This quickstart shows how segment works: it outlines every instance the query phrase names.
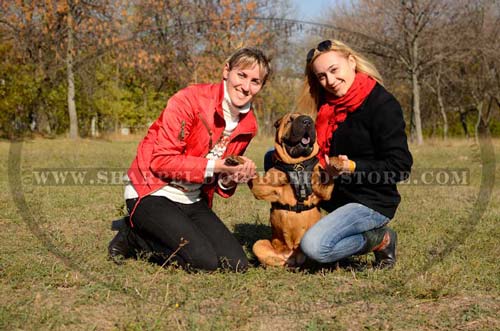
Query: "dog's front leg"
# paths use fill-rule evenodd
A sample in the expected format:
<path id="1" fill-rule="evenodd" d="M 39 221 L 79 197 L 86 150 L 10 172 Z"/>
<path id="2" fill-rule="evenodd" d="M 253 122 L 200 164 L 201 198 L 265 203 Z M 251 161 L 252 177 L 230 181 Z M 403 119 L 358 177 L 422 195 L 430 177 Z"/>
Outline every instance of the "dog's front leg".
<path id="1" fill-rule="evenodd" d="M 334 185 L 333 183 L 334 177 L 332 176 L 319 165 L 314 168 L 311 180 L 312 186 L 313 191 L 320 200 L 330 200 Z"/>
<path id="2" fill-rule="evenodd" d="M 333 191 L 334 183 L 334 179 L 339 175 L 339 171 L 341 170 L 343 165 L 341 160 L 337 157 L 329 157 L 329 164 L 325 170 L 320 164 L 315 166 L 311 180 L 312 180 L 312 186 L 313 190 L 318 197 L 322 200 L 329 200 Z"/>
<path id="3" fill-rule="evenodd" d="M 276 169 L 272 168 L 273 169 L 268 170 L 264 176 L 259 176 L 253 179 L 249 182 L 249 186 L 252 192 L 257 199 L 272 202 L 277 202 L 283 195 L 283 186 L 288 183 L 288 180 L 286 174 Z"/>

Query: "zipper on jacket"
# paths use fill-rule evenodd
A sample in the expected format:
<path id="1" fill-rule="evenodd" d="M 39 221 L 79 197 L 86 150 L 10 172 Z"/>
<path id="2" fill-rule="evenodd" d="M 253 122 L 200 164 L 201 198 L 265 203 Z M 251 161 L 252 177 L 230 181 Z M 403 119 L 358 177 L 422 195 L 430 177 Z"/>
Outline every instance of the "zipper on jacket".
<path id="1" fill-rule="evenodd" d="M 205 119 L 201 114 L 202 113 L 198 112 L 198 116 L 202 123 L 205 127 L 207 129 L 209 136 L 209 151 L 212 150 L 213 144 L 213 137 L 212 139 L 213 133 L 210 127 Z"/>
<path id="2" fill-rule="evenodd" d="M 185 137 L 185 129 L 186 121 L 184 120 L 182 120 L 181 125 L 181 129 L 178 136 L 178 140 L 183 141 Z"/>

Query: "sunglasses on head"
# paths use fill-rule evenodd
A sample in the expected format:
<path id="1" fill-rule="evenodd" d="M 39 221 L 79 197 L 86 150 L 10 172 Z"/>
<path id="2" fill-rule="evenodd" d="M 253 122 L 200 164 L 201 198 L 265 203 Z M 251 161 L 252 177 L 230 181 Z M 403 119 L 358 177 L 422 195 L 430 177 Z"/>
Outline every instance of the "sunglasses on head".
<path id="1" fill-rule="evenodd" d="M 316 48 L 312 48 L 308 53 L 306 59 L 307 64 L 309 64 L 313 58 L 316 52 L 317 51 L 321 52 L 326 51 L 330 49 L 332 45 L 332 41 L 330 40 L 324 40 L 318 44 Z"/>

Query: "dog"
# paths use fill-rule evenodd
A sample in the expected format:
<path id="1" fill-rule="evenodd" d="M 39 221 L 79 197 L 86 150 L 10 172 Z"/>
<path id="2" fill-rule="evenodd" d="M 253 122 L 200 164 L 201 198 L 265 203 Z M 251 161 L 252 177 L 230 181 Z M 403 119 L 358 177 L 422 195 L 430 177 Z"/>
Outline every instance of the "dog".
<path id="1" fill-rule="evenodd" d="M 321 201 L 330 199 L 333 189 L 333 177 L 320 164 L 318 156 L 319 147 L 316 141 L 316 133 L 313 118 L 295 112 L 284 116 L 275 122 L 276 133 L 274 146 L 273 165 L 263 176 L 258 176 L 248 183 L 255 198 L 271 202 L 270 222 L 272 229 L 272 236 L 271 240 L 264 239 L 256 241 L 252 249 L 261 264 L 267 266 L 277 266 L 300 267 L 305 261 L 305 256 L 301 251 L 299 245 L 304 233 L 322 217 L 318 206 Z M 338 170 L 342 165 L 340 160 L 336 157 L 331 157 L 330 164 Z"/>

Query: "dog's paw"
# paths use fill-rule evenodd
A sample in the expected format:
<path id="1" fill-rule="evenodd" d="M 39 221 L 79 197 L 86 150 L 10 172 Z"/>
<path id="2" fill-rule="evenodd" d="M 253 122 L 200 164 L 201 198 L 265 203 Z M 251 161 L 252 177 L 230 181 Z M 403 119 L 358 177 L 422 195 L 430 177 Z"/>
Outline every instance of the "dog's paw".
<path id="1" fill-rule="evenodd" d="M 333 156 L 335 157 L 329 157 L 330 166 L 332 166 L 335 170 L 339 171 L 343 170 L 343 160 L 342 160 L 338 157 Z"/>
<path id="2" fill-rule="evenodd" d="M 245 163 L 245 161 L 241 156 L 235 155 L 231 155 L 226 158 L 225 157 L 224 164 L 227 166 L 236 166 Z"/>

